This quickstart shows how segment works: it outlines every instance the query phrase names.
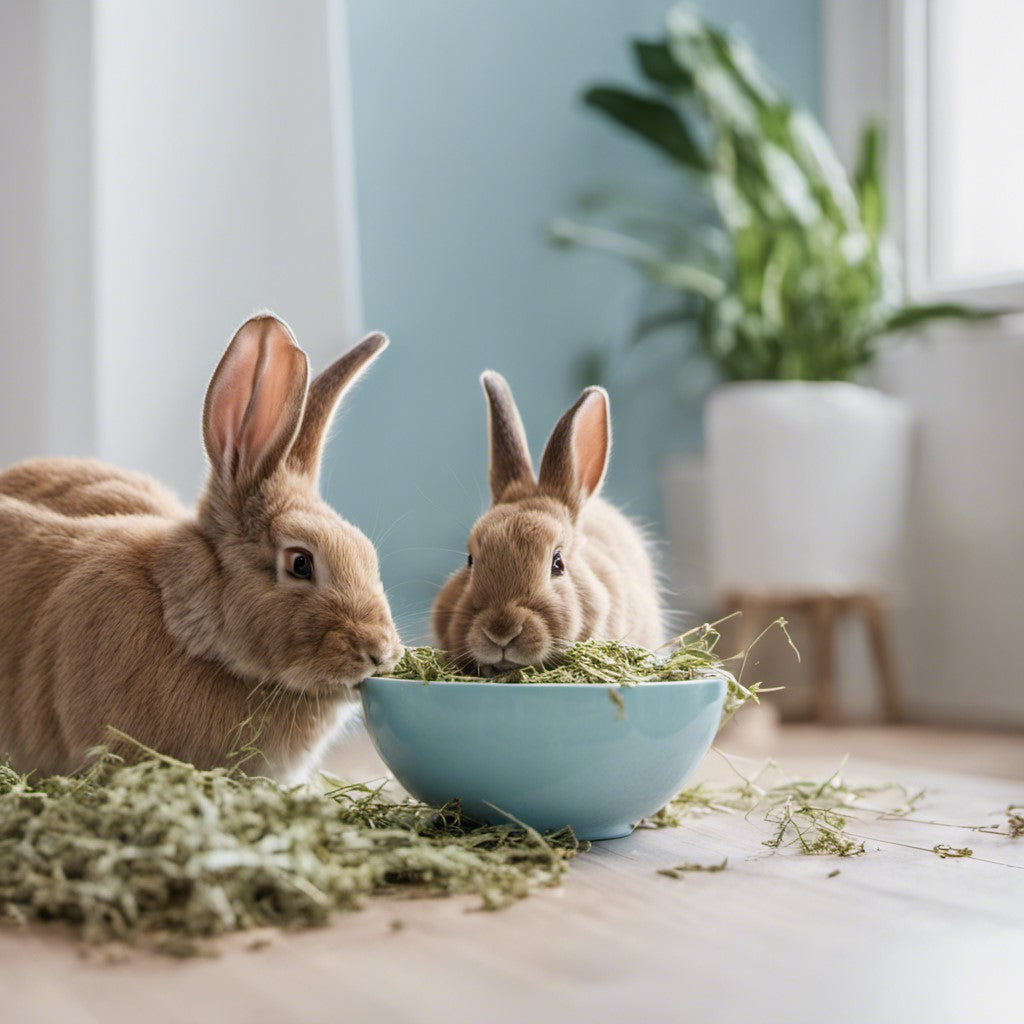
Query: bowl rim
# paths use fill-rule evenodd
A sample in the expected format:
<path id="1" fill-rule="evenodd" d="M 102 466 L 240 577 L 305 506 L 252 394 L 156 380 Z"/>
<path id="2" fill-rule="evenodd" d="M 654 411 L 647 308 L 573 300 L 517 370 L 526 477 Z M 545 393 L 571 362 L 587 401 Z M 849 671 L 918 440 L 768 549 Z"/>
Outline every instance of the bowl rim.
<path id="1" fill-rule="evenodd" d="M 592 683 L 524 683 L 494 682 L 486 680 L 435 680 L 401 679 L 377 676 L 368 677 L 359 684 L 361 689 L 366 682 L 396 684 L 405 684 L 418 687 L 429 686 L 456 687 L 479 689 L 483 688 L 518 691 L 543 691 L 558 690 L 587 691 L 613 688 L 630 691 L 664 687 L 688 687 L 702 684 L 719 683 L 728 686 L 729 679 L 723 674 L 712 674 L 689 680 L 648 680 L 637 683 L 596 682 Z"/>

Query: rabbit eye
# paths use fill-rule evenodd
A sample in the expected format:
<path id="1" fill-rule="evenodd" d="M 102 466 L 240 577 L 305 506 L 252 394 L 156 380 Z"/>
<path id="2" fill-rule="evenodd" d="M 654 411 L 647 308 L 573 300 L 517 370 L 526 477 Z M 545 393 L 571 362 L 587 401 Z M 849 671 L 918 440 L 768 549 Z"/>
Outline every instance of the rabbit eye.
<path id="1" fill-rule="evenodd" d="M 553 556 L 551 566 L 551 576 L 560 576 L 564 574 L 565 570 L 565 565 L 560 550 L 556 550 Z"/>
<path id="2" fill-rule="evenodd" d="M 307 550 L 300 548 L 290 548 L 285 551 L 285 562 L 286 570 L 291 577 L 302 580 L 312 580 L 314 563 L 312 554 Z"/>
<path id="3" fill-rule="evenodd" d="M 473 565 L 473 558 L 472 554 L 468 554 L 467 557 L 467 567 L 472 567 Z"/>

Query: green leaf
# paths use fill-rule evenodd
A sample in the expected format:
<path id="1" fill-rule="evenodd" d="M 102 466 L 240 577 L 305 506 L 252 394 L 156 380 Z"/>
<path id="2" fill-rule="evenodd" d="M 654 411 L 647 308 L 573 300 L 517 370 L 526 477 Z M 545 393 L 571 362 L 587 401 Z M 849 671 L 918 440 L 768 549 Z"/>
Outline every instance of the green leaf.
<path id="1" fill-rule="evenodd" d="M 854 189 L 861 208 L 861 215 L 865 229 L 873 239 L 879 238 L 884 228 L 886 220 L 884 169 L 884 139 L 882 125 L 876 121 L 870 121 L 865 126 L 861 135 L 853 178 Z"/>
<path id="2" fill-rule="evenodd" d="M 887 333 L 908 330 L 935 320 L 950 319 L 969 321 L 980 321 L 1006 315 L 1010 310 L 1004 308 L 998 309 L 985 309 L 954 303 L 933 303 L 931 304 L 908 304 L 888 314 L 882 322 L 878 333 Z"/>
<path id="3" fill-rule="evenodd" d="M 637 238 L 623 232 L 578 223 L 565 218 L 558 218 L 549 225 L 550 238 L 555 244 L 589 248 L 607 252 L 636 264 L 650 279 L 679 291 L 692 292 L 712 301 L 720 298 L 726 289 L 726 283 L 712 266 L 703 267 L 674 258 L 646 240 Z"/>
<path id="4" fill-rule="evenodd" d="M 687 167 L 703 171 L 707 166 L 707 161 L 677 111 L 666 102 L 637 94 L 617 87 L 599 86 L 588 89 L 583 98 L 586 104 L 604 113 L 620 125 L 652 143 L 673 159 Z"/>
<path id="5" fill-rule="evenodd" d="M 631 343 L 636 344 L 642 341 L 649 335 L 667 327 L 690 323 L 695 320 L 698 312 L 693 303 L 688 303 L 674 307 L 660 310 L 644 315 L 636 322 L 631 338 Z"/>
<path id="6" fill-rule="evenodd" d="M 668 258 L 662 250 L 647 241 L 619 231 L 580 223 L 563 217 L 555 219 L 549 226 L 550 237 L 557 245 L 585 247 L 605 251 L 634 263 L 645 265 L 658 262 Z"/>
<path id="7" fill-rule="evenodd" d="M 826 134 L 815 120 L 804 111 L 790 109 L 787 113 L 785 129 L 792 147 L 794 157 L 807 174 L 810 181 L 823 191 L 827 198 L 826 209 L 833 206 L 846 229 L 853 230 L 859 228 L 858 201 L 860 196 L 851 185 L 843 166 Z M 877 232 L 870 237 L 879 237 Z"/>
<path id="8" fill-rule="evenodd" d="M 643 75 L 652 82 L 674 89 L 690 89 L 693 84 L 693 78 L 691 74 L 679 66 L 673 58 L 670 49 L 665 43 L 636 39 L 632 45 L 640 69 Z"/>
<path id="9" fill-rule="evenodd" d="M 648 263 L 644 268 L 648 276 L 656 282 L 680 291 L 696 293 L 710 300 L 715 300 L 721 297 L 726 290 L 726 284 L 719 276 L 705 269 L 676 260 L 661 260 Z"/>
<path id="10" fill-rule="evenodd" d="M 821 217 L 821 210 L 813 195 L 809 182 L 801 167 L 787 151 L 766 141 L 761 148 L 762 160 L 769 185 L 782 206 L 802 225 L 808 226 Z"/>
<path id="11" fill-rule="evenodd" d="M 706 34 L 712 48 L 722 65 L 726 67 L 734 79 L 754 102 L 760 106 L 771 106 L 779 103 L 779 97 L 770 83 L 767 73 L 749 46 L 741 39 L 731 38 L 726 34 L 710 26 L 706 26 Z"/>

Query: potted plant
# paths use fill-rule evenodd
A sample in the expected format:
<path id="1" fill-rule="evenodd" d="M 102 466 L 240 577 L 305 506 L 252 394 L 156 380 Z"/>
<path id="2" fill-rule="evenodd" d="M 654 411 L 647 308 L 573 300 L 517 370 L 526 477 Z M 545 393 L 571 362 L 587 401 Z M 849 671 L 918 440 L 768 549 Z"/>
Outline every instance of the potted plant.
<path id="1" fill-rule="evenodd" d="M 993 314 L 955 304 L 914 304 L 902 302 L 898 261 L 887 235 L 881 128 L 871 123 L 863 131 L 854 174 L 849 178 L 816 119 L 781 95 L 748 46 L 705 22 L 691 7 L 681 4 L 668 12 L 665 38 L 632 43 L 648 92 L 600 84 L 586 90 L 585 103 L 660 151 L 681 169 L 689 184 L 675 208 L 642 209 L 619 200 L 603 204 L 601 221 L 557 220 L 551 234 L 561 244 L 601 248 L 630 261 L 675 300 L 640 321 L 638 335 L 675 326 L 715 366 L 721 381 L 705 406 L 705 436 L 708 452 L 708 540 L 711 583 L 719 594 L 739 585 L 783 589 L 863 589 L 887 580 L 901 530 L 908 472 L 909 416 L 898 401 L 856 382 L 888 336 L 943 318 L 976 318 Z"/>

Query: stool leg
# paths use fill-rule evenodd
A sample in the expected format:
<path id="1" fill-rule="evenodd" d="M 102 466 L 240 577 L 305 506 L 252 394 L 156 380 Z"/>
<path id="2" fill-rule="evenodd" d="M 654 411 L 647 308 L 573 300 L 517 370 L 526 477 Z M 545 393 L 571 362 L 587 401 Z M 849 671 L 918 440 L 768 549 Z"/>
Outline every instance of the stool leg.
<path id="1" fill-rule="evenodd" d="M 839 711 L 835 689 L 834 655 L 837 608 L 835 600 L 829 596 L 813 600 L 811 612 L 814 633 L 813 690 L 813 706 L 818 720 L 825 724 L 834 725 L 839 722 Z"/>
<path id="2" fill-rule="evenodd" d="M 882 702 L 885 721 L 891 723 L 900 722 L 902 715 L 898 679 L 890 643 L 885 613 L 878 599 L 871 597 L 862 599 L 861 608 L 871 645 Z"/>

